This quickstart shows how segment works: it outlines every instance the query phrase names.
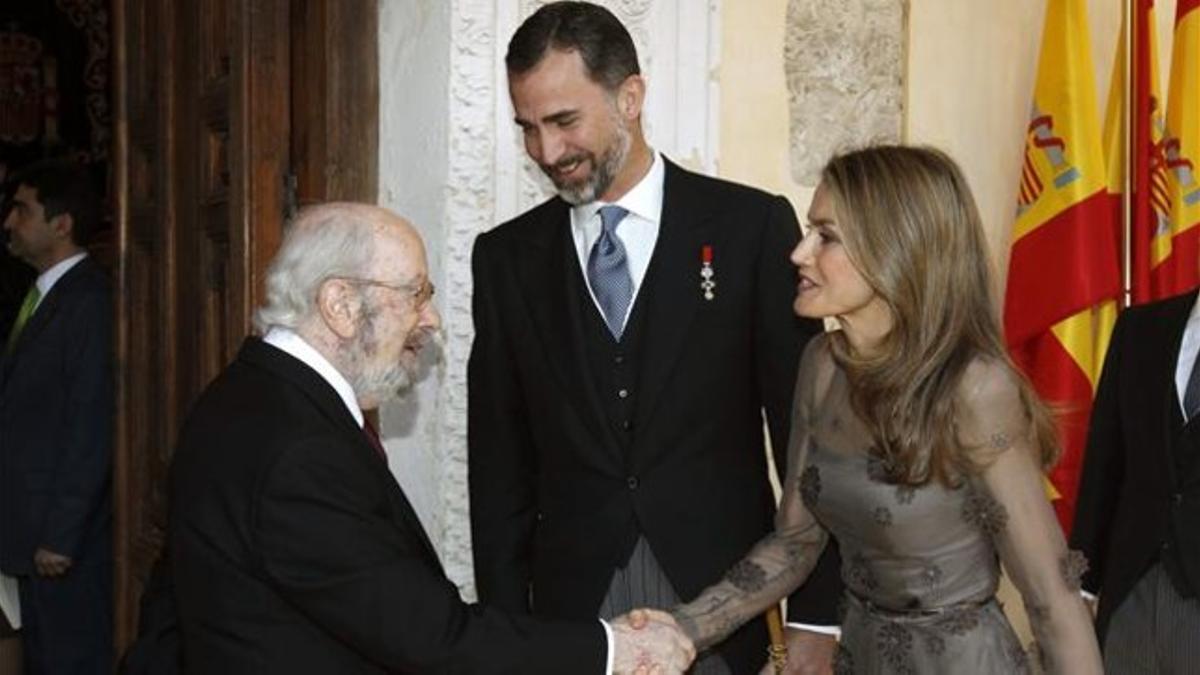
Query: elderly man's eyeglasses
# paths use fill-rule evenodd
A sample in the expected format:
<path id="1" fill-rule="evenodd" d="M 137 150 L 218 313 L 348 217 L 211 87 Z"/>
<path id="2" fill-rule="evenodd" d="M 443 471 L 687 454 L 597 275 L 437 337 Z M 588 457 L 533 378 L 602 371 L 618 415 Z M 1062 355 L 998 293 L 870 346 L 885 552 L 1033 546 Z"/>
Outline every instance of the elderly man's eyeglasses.
<path id="1" fill-rule="evenodd" d="M 431 301 L 435 293 L 435 287 L 433 283 L 427 280 L 419 284 L 394 284 L 378 280 L 359 278 L 341 277 L 346 281 L 362 285 L 375 286 L 406 294 L 413 300 L 414 308 L 418 311 L 425 309 Z"/>

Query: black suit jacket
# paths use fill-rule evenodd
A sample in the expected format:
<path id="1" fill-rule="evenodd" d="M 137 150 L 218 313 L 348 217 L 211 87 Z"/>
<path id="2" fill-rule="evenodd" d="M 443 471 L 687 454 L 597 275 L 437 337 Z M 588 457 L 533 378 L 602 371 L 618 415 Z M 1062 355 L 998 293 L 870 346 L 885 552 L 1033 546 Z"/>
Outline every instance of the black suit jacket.
<path id="1" fill-rule="evenodd" d="M 110 286 L 100 266 L 87 256 L 64 274 L 46 295 L 22 331 L 10 355 L 4 357 L 0 343 L 0 569 L 9 574 L 32 574 L 34 550 L 40 546 L 71 557 L 76 566 L 111 562 L 111 504 L 110 483 L 114 404 L 112 338 L 112 304 Z"/>
<path id="2" fill-rule="evenodd" d="M 1200 446 L 1179 447 L 1183 433 L 1175 375 L 1182 335 L 1197 293 L 1193 292 L 1159 302 L 1133 307 L 1122 312 L 1114 330 L 1095 401 L 1070 545 L 1088 556 L 1090 568 L 1084 578 L 1084 589 L 1100 595 L 1097 628 L 1102 638 L 1112 614 L 1153 562 L 1173 546 L 1193 589 L 1200 585 L 1200 461 L 1195 461 Z M 1177 467 L 1177 452 L 1190 453 L 1192 461 L 1184 462 L 1184 472 Z"/>
<path id="3" fill-rule="evenodd" d="M 633 314 L 643 311 L 632 447 L 624 451 L 605 418 L 585 349 L 584 313 L 597 311 L 576 292 L 582 277 L 570 231 L 569 205 L 557 197 L 477 238 L 473 256 L 475 338 L 468 367 L 469 467 L 475 573 L 481 599 L 517 611 L 531 609 L 538 615 L 579 618 L 595 617 L 615 569 L 625 563 L 639 533 L 645 536 L 676 590 L 687 600 L 716 580 L 769 530 L 774 509 L 764 453 L 763 408 L 778 462 L 782 469 L 799 352 L 820 326 L 798 320 L 791 310 L 797 278 L 788 258 L 800 231 L 788 201 L 747 187 L 690 173 L 667 161 L 660 233 Z M 836 561 L 828 560 L 808 596 L 792 603 L 809 620 L 833 624 L 839 589 Z M 740 672 L 761 664 L 767 639 L 760 622 L 723 646 L 727 660 Z M 714 300 L 705 301 L 700 287 L 701 251 L 710 245 L 716 285 Z"/>
<path id="4" fill-rule="evenodd" d="M 606 639 L 599 623 L 551 624 L 462 603 L 456 587 L 447 580 L 416 516 L 385 463 L 374 450 L 334 389 L 309 367 L 277 349 L 251 337 L 232 364 L 207 388 L 186 422 L 170 472 L 170 551 L 186 673 L 376 673 L 387 672 L 520 673 L 603 672 Z"/>

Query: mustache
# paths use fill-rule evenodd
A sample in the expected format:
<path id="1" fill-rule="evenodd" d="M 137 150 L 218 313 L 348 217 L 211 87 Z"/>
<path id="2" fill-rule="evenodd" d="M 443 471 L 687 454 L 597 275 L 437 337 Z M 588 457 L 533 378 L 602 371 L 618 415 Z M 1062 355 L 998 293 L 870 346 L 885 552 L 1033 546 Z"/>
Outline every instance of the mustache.
<path id="1" fill-rule="evenodd" d="M 590 156 L 585 153 L 578 154 L 563 158 L 552 164 L 542 164 L 541 167 L 545 172 L 549 173 L 561 170 L 577 162 L 581 162 L 590 160 Z"/>
<path id="2" fill-rule="evenodd" d="M 442 331 L 426 327 L 420 327 L 412 331 L 405 342 L 406 346 L 418 351 L 420 351 L 431 345 L 440 348 L 444 346 L 444 336 Z"/>

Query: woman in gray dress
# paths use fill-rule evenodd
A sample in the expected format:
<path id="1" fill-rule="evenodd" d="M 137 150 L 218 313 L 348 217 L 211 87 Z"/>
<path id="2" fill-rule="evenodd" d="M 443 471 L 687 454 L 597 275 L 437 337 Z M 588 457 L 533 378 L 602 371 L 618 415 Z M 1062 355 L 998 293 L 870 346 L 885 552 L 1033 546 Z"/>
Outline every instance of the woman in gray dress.
<path id="1" fill-rule="evenodd" d="M 1056 459 L 1057 447 L 1051 417 L 1008 358 L 1002 341 L 979 214 L 961 171 L 944 153 L 929 149 L 882 145 L 835 157 L 825 169 L 808 214 L 809 230 L 791 256 L 798 268 L 797 315 L 835 319 L 841 328 L 813 340 L 804 353 L 797 384 L 787 477 L 775 529 L 718 583 L 672 613 L 700 650 L 712 645 L 804 582 L 831 533 L 840 546 L 846 592 L 842 635 L 834 663 L 838 673 L 1010 673 L 1027 671 L 1026 654 L 995 598 L 1002 563 L 1022 594 L 1046 672 L 1097 673 L 1103 672 L 1089 614 L 1077 590 L 1084 560 L 1068 550 L 1045 493 L 1044 469 Z"/>

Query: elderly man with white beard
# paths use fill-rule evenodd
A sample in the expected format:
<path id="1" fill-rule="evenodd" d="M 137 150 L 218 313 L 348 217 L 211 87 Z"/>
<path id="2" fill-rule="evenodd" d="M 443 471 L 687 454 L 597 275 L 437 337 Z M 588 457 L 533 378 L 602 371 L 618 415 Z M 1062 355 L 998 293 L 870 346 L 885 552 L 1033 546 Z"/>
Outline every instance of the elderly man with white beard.
<path id="1" fill-rule="evenodd" d="M 546 621 L 462 603 L 404 494 L 389 471 L 380 441 L 363 414 L 408 388 L 414 382 L 419 352 L 440 326 L 422 242 L 411 224 L 383 208 L 354 204 L 328 204 L 305 209 L 290 226 L 266 279 L 266 302 L 255 317 L 263 338 L 248 338 L 234 362 L 205 390 L 186 423 L 171 467 L 169 553 L 173 571 L 184 673 L 627 672 L 685 668 L 695 653 L 666 614 L 651 612 L 606 623 Z"/>

